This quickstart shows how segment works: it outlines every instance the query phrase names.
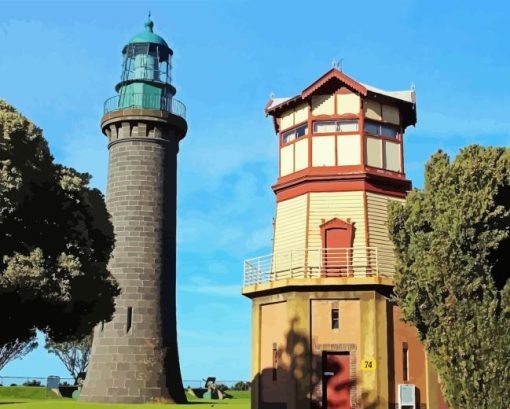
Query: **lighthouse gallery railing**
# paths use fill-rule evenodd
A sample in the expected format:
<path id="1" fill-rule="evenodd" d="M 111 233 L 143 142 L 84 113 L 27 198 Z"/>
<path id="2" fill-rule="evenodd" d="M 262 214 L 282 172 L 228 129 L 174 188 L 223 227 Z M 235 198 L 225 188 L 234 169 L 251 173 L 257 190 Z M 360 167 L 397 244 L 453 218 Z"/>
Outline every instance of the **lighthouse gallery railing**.
<path id="1" fill-rule="evenodd" d="M 154 109 L 161 110 L 172 113 L 185 119 L 186 117 L 186 106 L 180 101 L 172 97 L 166 97 L 152 94 L 136 93 L 128 93 L 114 96 L 106 100 L 104 104 L 104 114 L 124 109 L 131 109 L 135 108 L 148 109 Z"/>
<path id="2" fill-rule="evenodd" d="M 380 269 L 379 258 L 383 259 L 385 264 L 393 261 L 393 250 L 379 249 L 375 247 L 352 247 L 350 248 L 310 248 L 302 250 L 295 250 L 268 255 L 245 260 L 244 265 L 244 287 L 269 282 L 288 279 L 320 278 L 337 277 L 390 277 L 394 276 L 386 268 Z"/>

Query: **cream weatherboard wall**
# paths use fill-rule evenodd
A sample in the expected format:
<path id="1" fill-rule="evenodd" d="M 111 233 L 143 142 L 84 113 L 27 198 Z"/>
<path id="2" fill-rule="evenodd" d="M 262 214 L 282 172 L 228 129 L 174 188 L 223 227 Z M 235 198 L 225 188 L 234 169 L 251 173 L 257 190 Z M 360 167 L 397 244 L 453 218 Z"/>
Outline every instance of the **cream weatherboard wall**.
<path id="1" fill-rule="evenodd" d="M 403 202 L 403 199 L 398 199 L 383 195 L 367 192 L 368 225 L 369 239 L 369 247 L 378 247 L 379 273 L 383 275 L 389 275 L 394 273 L 394 265 L 395 261 L 394 254 L 394 247 L 389 237 L 388 230 L 388 204 L 391 200 Z"/>
<path id="2" fill-rule="evenodd" d="M 394 171 L 400 172 L 401 170 L 400 144 L 387 141 L 384 142 L 385 162 L 385 168 L 389 170 Z"/>
<path id="3" fill-rule="evenodd" d="M 334 95 L 317 95 L 312 97 L 312 115 L 316 116 L 321 115 L 330 115 L 334 114 Z"/>
<path id="4" fill-rule="evenodd" d="M 400 117 L 399 110 L 397 107 L 380 103 L 372 100 L 365 100 L 364 109 L 366 118 L 378 121 L 382 121 L 390 123 L 396 125 L 400 125 Z"/>
<path id="5" fill-rule="evenodd" d="M 312 139 L 312 166 L 316 167 L 327 166 L 335 166 L 335 136 L 314 136 Z"/>
<path id="6" fill-rule="evenodd" d="M 361 139 L 360 135 L 345 135 L 341 136 L 337 136 L 337 150 L 338 166 L 359 165 L 361 162 Z"/>
<path id="7" fill-rule="evenodd" d="M 366 137 L 366 143 L 367 165 L 370 166 L 381 168 L 383 167 L 382 158 L 382 140 L 379 138 Z"/>
<path id="8" fill-rule="evenodd" d="M 363 198 L 363 192 L 358 191 L 354 192 L 322 192 L 310 193 L 309 224 L 308 248 L 322 248 L 322 243 L 320 225 L 336 217 L 347 222 L 350 218 L 350 223 L 354 223 L 354 246 L 365 247 L 365 228 Z"/>
<path id="9" fill-rule="evenodd" d="M 393 106 L 386 105 L 382 105 L 382 117 L 385 122 L 388 122 L 397 125 L 401 124 L 400 123 L 400 117 L 398 108 Z"/>
<path id="10" fill-rule="evenodd" d="M 282 114 L 280 121 L 280 126 L 281 130 L 284 130 L 290 128 L 295 125 L 300 123 L 306 121 L 308 117 L 308 104 L 304 103 L 299 105 L 295 108 L 288 111 Z"/>
<path id="11" fill-rule="evenodd" d="M 294 156 L 295 160 L 294 167 L 294 171 L 298 171 L 308 167 L 308 139 L 304 138 L 294 144 L 294 151 L 295 149 Z"/>
<path id="12" fill-rule="evenodd" d="M 291 251 L 304 251 L 306 244 L 307 199 L 307 193 L 303 195 L 277 203 L 274 234 L 273 271 L 279 271 L 289 267 Z"/>
<path id="13" fill-rule="evenodd" d="M 294 172 L 294 144 L 292 144 L 281 148 L 280 153 L 280 176 L 284 176 Z"/>
<path id="14" fill-rule="evenodd" d="M 353 114 L 358 114 L 360 109 L 360 98 L 358 95 L 351 93 L 347 94 L 339 94 L 335 97 L 337 97 L 337 114 L 341 115 L 350 113 Z"/>
<path id="15" fill-rule="evenodd" d="M 365 117 L 371 119 L 379 121 L 382 119 L 381 104 L 375 101 L 371 100 L 366 100 L 364 105 L 365 111 Z"/>

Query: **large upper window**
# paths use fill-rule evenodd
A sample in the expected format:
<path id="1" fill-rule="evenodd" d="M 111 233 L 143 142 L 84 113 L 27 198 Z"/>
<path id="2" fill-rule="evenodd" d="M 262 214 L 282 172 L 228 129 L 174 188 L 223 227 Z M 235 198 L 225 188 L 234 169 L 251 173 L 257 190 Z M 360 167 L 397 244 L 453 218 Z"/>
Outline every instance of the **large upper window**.
<path id="1" fill-rule="evenodd" d="M 308 130 L 308 128 L 306 124 L 305 124 L 289 131 L 283 133 L 282 136 L 282 143 L 287 143 L 300 138 L 307 134 Z"/>
<path id="2" fill-rule="evenodd" d="M 398 132 L 398 128 L 394 126 L 380 123 L 372 121 L 366 120 L 364 124 L 364 128 L 365 132 L 371 134 L 378 135 L 390 138 L 397 138 Z"/>
<path id="3" fill-rule="evenodd" d="M 313 133 L 323 133 L 346 132 L 354 132 L 358 131 L 358 120 L 340 120 L 338 121 L 315 121 L 313 124 Z"/>

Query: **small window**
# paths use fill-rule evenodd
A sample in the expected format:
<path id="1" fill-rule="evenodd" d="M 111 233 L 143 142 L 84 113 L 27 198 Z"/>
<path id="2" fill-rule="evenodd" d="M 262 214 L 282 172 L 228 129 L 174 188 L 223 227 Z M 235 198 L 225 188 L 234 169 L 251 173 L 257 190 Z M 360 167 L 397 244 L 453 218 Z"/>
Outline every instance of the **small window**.
<path id="1" fill-rule="evenodd" d="M 377 135 L 379 134 L 379 124 L 374 122 L 369 121 L 365 121 L 364 125 L 364 129 L 366 133 L 369 133 Z"/>
<path id="2" fill-rule="evenodd" d="M 313 133 L 324 133 L 347 132 L 358 132 L 358 120 L 340 120 L 338 121 L 315 121 L 313 124 Z"/>
<path id="3" fill-rule="evenodd" d="M 396 127 L 385 125 L 381 125 L 381 135 L 385 137 L 394 138 L 396 138 L 398 134 L 398 131 Z"/>
<path id="4" fill-rule="evenodd" d="M 289 131 L 282 133 L 282 143 L 288 143 L 296 139 L 298 139 L 306 135 L 308 131 L 308 128 L 306 124 L 298 127 Z"/>
<path id="5" fill-rule="evenodd" d="M 336 132 L 337 126 L 336 122 L 334 121 L 322 121 L 318 122 L 314 122 L 313 126 L 314 130 L 314 133 L 323 133 Z"/>
<path id="6" fill-rule="evenodd" d="M 341 132 L 357 132 L 358 130 L 358 122 L 357 120 L 355 121 L 338 121 L 338 131 Z"/>
<path id="7" fill-rule="evenodd" d="M 332 308 L 331 313 L 331 328 L 334 329 L 339 329 L 339 309 L 337 308 Z"/>
<path id="8" fill-rule="evenodd" d="M 408 345 L 407 343 L 403 343 L 403 350 L 402 348 L 403 356 L 403 378 L 404 382 L 409 380 L 409 354 Z"/>
<path id="9" fill-rule="evenodd" d="M 273 343 L 272 346 L 273 365 L 272 380 L 275 381 L 277 380 L 277 372 L 278 360 L 277 347 L 277 343 Z"/>
<path id="10" fill-rule="evenodd" d="M 127 333 L 129 333 L 131 329 L 132 325 L 132 319 L 133 311 L 132 307 L 128 307 L 127 312 L 126 332 Z"/>
<path id="11" fill-rule="evenodd" d="M 366 133 L 377 135 L 390 138 L 397 138 L 398 134 L 398 128 L 394 126 L 379 123 L 367 120 L 364 125 L 364 129 Z"/>

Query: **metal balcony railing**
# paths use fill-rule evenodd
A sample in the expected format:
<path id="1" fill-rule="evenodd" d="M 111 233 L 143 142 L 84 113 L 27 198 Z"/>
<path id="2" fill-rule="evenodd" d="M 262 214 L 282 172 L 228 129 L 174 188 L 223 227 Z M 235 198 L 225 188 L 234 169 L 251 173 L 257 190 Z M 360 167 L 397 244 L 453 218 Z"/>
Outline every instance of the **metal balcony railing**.
<path id="1" fill-rule="evenodd" d="M 294 250 L 286 252 L 276 252 L 270 255 L 249 259 L 244 262 L 244 286 L 248 286 L 281 280 L 290 279 L 324 278 L 341 277 L 392 277 L 393 273 L 381 272 L 379 268 L 379 252 L 377 247 L 353 247 L 351 248 L 310 248 L 302 250 Z M 392 258 L 393 254 L 385 255 Z"/>
<path id="2" fill-rule="evenodd" d="M 128 94 L 123 94 L 117 95 L 106 100 L 104 104 L 104 114 L 124 109 L 136 108 L 161 110 L 172 113 L 185 119 L 186 117 L 186 107 L 182 102 L 172 97 L 167 97 L 142 93 L 130 93 Z"/>

